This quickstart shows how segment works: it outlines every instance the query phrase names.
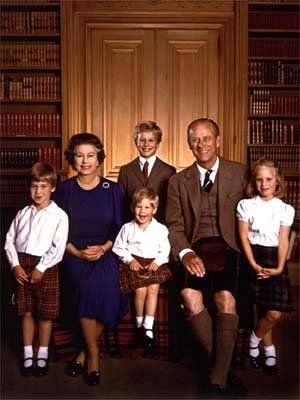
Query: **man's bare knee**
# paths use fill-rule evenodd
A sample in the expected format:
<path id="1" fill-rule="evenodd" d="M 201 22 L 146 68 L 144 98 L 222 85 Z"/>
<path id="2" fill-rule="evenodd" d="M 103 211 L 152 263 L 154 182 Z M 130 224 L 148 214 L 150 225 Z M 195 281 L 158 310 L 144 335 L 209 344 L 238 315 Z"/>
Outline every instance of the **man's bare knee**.
<path id="1" fill-rule="evenodd" d="M 181 295 L 183 300 L 183 304 L 186 312 L 189 317 L 199 314 L 204 308 L 203 301 L 203 297 L 201 292 L 193 289 L 188 288 L 181 290 Z"/>

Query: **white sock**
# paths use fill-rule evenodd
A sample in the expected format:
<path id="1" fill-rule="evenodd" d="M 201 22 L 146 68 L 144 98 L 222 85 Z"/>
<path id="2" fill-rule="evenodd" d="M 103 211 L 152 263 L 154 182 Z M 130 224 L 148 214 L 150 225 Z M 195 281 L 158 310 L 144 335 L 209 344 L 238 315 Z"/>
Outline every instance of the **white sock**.
<path id="1" fill-rule="evenodd" d="M 142 326 L 144 318 L 144 316 L 136 316 L 136 322 L 137 328 L 140 328 Z"/>
<path id="2" fill-rule="evenodd" d="M 151 337 L 149 338 L 153 339 L 153 330 L 152 332 L 154 321 L 154 317 L 146 315 L 144 319 L 143 325 L 145 329 L 145 330 L 150 329 L 150 331 L 146 331 L 146 336 Z"/>
<path id="3" fill-rule="evenodd" d="M 250 337 L 249 346 L 249 352 L 250 356 L 255 357 L 257 357 L 259 354 L 259 349 L 255 347 L 258 347 L 260 342 L 263 339 L 257 337 L 254 332 L 252 332 Z"/>
<path id="4" fill-rule="evenodd" d="M 48 359 L 48 347 L 44 347 L 40 346 L 38 350 L 37 359 L 41 358 L 46 359 Z M 37 363 L 38 366 L 42 368 L 46 366 L 46 361 L 42 360 L 38 360 Z"/>
<path id="5" fill-rule="evenodd" d="M 276 350 L 274 345 L 269 345 L 271 346 L 264 346 L 264 350 L 265 354 L 266 357 L 273 356 L 271 357 L 266 359 L 265 364 L 269 366 L 272 366 L 276 364 L 276 358 L 272 358 L 275 357 L 276 357 Z"/>
<path id="6" fill-rule="evenodd" d="M 27 358 L 32 358 L 33 356 L 33 349 L 31 345 L 29 346 L 24 346 L 24 360 Z M 25 360 L 24 363 L 24 367 L 28 368 L 29 367 L 33 364 L 33 361 L 31 360 Z"/>

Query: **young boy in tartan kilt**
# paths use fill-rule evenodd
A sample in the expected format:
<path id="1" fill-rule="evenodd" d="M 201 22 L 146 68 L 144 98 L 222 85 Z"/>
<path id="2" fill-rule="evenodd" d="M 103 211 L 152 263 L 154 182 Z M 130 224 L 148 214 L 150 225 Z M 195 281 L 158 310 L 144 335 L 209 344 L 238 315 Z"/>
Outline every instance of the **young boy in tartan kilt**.
<path id="1" fill-rule="evenodd" d="M 281 316 L 282 312 L 289 312 L 293 310 L 291 291 L 291 286 L 286 263 L 289 244 L 289 235 L 295 212 L 294 208 L 281 200 L 284 194 L 284 181 L 276 161 L 261 158 L 253 166 L 246 191 L 250 198 L 241 200 L 238 204 L 237 208 L 238 228 L 244 253 L 253 274 L 252 286 L 254 293 L 258 319 L 257 324 L 250 337 L 249 348 L 250 364 L 255 368 L 262 368 L 267 375 L 276 375 L 278 371 L 276 359 L 276 351 L 272 338 L 272 331 Z M 261 341 L 263 345 L 263 353 L 260 349 Z"/>
<path id="2" fill-rule="evenodd" d="M 171 273 L 167 265 L 169 260 L 170 246 L 168 238 L 168 230 L 165 225 L 161 224 L 153 217 L 157 210 L 159 201 L 158 196 L 153 189 L 147 187 L 143 187 L 135 190 L 133 194 L 131 208 L 134 218 L 131 222 L 124 224 L 119 233 L 113 246 L 113 252 L 118 255 L 122 263 L 120 267 L 120 283 L 121 289 L 124 293 L 135 292 L 134 304 L 136 313 L 137 337 L 144 342 L 144 357 L 154 357 L 154 345 L 153 328 L 158 299 L 159 285 L 171 277 Z"/>
<path id="3" fill-rule="evenodd" d="M 16 301 L 18 314 L 22 319 L 22 334 L 24 349 L 24 359 L 20 369 L 21 374 L 26 377 L 31 375 L 42 376 L 48 374 L 48 348 L 52 327 L 52 321 L 58 317 L 59 309 L 59 293 L 58 264 L 61 260 L 64 253 L 68 235 L 68 215 L 49 198 L 56 188 L 57 176 L 53 166 L 40 162 L 33 165 L 30 176 L 30 188 L 31 204 L 18 211 L 12 222 L 6 237 L 5 250 L 16 281 Z M 39 346 L 35 366 L 33 360 L 33 343 L 36 329 L 38 333 Z"/>

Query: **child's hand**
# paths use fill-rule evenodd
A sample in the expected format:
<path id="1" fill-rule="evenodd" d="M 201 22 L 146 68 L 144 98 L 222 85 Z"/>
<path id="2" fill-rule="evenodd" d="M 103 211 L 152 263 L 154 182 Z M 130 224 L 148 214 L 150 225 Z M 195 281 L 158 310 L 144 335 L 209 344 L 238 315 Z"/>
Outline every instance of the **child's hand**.
<path id="1" fill-rule="evenodd" d="M 151 262 L 148 266 L 147 270 L 150 271 L 157 271 L 159 267 L 155 262 Z"/>
<path id="2" fill-rule="evenodd" d="M 258 279 L 263 279 L 270 278 L 272 276 L 277 276 L 281 274 L 282 273 L 282 269 L 274 268 L 263 268 L 261 274 L 261 278 Z"/>
<path id="3" fill-rule="evenodd" d="M 40 283 L 43 277 L 43 273 L 38 270 L 35 267 L 32 272 L 30 278 L 30 283 L 32 284 L 36 284 Z"/>
<path id="4" fill-rule="evenodd" d="M 142 269 L 142 267 L 139 262 L 135 259 L 133 259 L 129 264 L 129 266 L 130 270 L 134 271 L 138 271 L 138 270 Z"/>
<path id="5" fill-rule="evenodd" d="M 14 276 L 17 282 L 23 286 L 25 282 L 28 282 L 29 280 L 28 276 L 25 272 L 23 268 L 19 265 L 15 267 L 14 268 L 13 270 Z"/>

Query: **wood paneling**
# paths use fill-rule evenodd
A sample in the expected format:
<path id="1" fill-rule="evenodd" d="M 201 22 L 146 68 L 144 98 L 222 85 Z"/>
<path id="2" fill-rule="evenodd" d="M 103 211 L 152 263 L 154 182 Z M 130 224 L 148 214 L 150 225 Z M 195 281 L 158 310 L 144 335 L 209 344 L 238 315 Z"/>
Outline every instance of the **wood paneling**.
<path id="1" fill-rule="evenodd" d="M 242 50 L 247 42 L 247 31 L 243 23 L 247 6 L 242 2 L 226 1 L 222 2 L 174 1 L 109 1 L 68 2 L 68 12 L 66 36 L 69 40 L 66 57 L 66 75 L 68 82 L 65 97 L 68 107 L 68 136 L 81 131 L 91 131 L 98 135 L 104 142 L 107 155 L 102 173 L 111 178 L 116 179 L 120 165 L 126 163 L 136 155 L 132 134 L 133 126 L 142 119 L 154 119 L 163 128 L 163 141 L 159 150 L 159 156 L 179 169 L 185 168 L 193 160 L 186 142 L 186 126 L 194 118 L 207 116 L 216 120 L 224 134 L 220 153 L 233 160 L 244 161 L 245 153 L 243 146 L 246 133 L 246 67 L 247 61 L 246 52 Z"/>

